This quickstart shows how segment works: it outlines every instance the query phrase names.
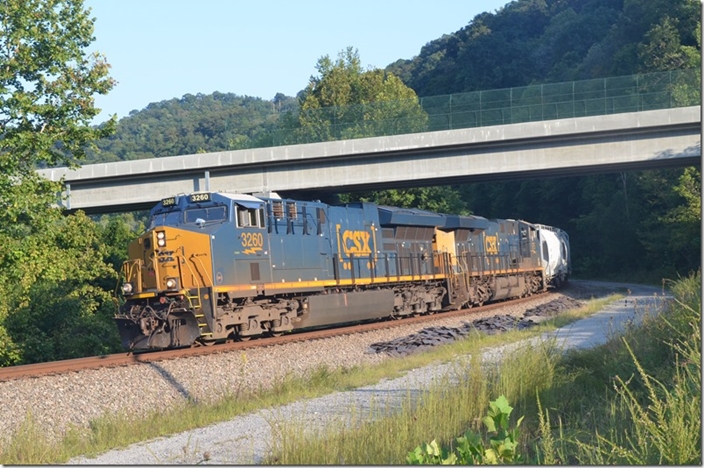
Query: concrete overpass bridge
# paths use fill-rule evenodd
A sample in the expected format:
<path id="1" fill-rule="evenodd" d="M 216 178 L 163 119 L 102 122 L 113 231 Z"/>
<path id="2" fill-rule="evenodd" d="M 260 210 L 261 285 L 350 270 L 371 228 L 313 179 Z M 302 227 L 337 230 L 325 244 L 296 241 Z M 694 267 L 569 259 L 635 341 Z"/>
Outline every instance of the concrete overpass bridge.
<path id="1" fill-rule="evenodd" d="M 701 108 L 690 107 L 551 121 L 547 121 L 307 144 L 190 155 L 90 165 L 74 171 L 63 168 L 39 171 L 52 180 L 65 180 L 67 209 L 97 213 L 149 208 L 161 199 L 176 194 L 204 190 L 247 193 L 273 191 L 284 193 L 307 191 L 325 191 L 340 192 L 364 189 L 450 184 L 454 183 L 574 175 L 694 165 L 701 163 Z"/>
<path id="2" fill-rule="evenodd" d="M 64 180 L 66 197 L 63 203 L 67 209 L 98 213 L 150 208 L 161 199 L 175 194 L 206 190 L 248 193 L 275 191 L 288 196 L 301 196 L 317 192 L 336 193 L 355 190 L 450 184 L 468 182 L 565 176 L 694 165 L 701 165 L 701 105 L 590 116 L 566 118 L 365 138 L 219 152 L 87 165 L 77 170 L 62 168 L 40 170 L 44 176 L 53 180 Z"/>

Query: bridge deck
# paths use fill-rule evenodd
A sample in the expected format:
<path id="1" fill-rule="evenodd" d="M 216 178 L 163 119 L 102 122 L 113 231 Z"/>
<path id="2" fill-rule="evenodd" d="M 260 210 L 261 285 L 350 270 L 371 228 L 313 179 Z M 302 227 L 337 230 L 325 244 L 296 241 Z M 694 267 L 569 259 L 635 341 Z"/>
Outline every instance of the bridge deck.
<path id="1" fill-rule="evenodd" d="M 330 190 L 336 192 L 368 188 L 439 185 L 455 182 L 567 175 L 698 164 L 701 159 L 701 106 L 687 107 L 451 130 L 200 154 L 90 165 L 74 170 L 59 168 L 38 171 L 51 180 L 65 180 L 66 191 L 64 205 L 71 210 L 82 209 L 88 212 L 103 212 L 145 208 L 168 196 L 200 190 L 224 191 L 246 193 L 276 191 Z"/>

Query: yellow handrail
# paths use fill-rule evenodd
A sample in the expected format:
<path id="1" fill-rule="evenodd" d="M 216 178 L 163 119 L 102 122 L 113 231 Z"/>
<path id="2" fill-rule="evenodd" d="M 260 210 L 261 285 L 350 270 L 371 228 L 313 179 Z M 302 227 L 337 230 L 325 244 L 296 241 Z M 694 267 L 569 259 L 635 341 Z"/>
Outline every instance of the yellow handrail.
<path id="1" fill-rule="evenodd" d="M 191 258 L 195 258 L 199 261 L 207 279 L 209 280 L 211 285 L 213 284 L 213 281 L 211 277 L 209 276 L 207 268 L 205 268 L 205 266 L 202 261 L 200 257 L 192 253 Z"/>
<path id="2" fill-rule="evenodd" d="M 134 275 L 135 287 L 139 287 L 141 291 L 141 267 L 142 259 L 134 259 L 123 262 L 122 269 L 125 275 L 125 279 L 131 282 Z"/>
<path id="3" fill-rule="evenodd" d="M 183 260 L 182 264 L 186 264 L 190 272 L 193 279 L 195 280 L 199 302 L 200 304 L 200 288 L 201 290 L 200 282 L 197 277 L 186 258 L 184 256 L 176 254 L 176 257 Z M 187 297 L 190 307 L 195 308 L 192 301 L 190 296 L 186 293 L 186 299 Z"/>

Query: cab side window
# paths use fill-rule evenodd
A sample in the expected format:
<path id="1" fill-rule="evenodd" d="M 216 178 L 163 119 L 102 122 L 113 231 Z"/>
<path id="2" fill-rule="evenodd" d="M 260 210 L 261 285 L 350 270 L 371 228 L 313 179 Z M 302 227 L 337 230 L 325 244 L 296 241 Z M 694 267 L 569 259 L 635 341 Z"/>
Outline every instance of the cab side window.
<path id="1" fill-rule="evenodd" d="M 236 207 L 236 219 L 237 227 L 242 228 L 265 228 L 265 217 L 263 208 L 250 208 L 238 205 Z"/>

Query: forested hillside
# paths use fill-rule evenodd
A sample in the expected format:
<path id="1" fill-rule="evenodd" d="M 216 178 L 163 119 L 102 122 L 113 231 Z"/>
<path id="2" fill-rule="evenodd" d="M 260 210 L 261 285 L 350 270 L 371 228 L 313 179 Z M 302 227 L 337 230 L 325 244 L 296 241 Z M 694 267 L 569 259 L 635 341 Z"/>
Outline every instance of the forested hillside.
<path id="1" fill-rule="evenodd" d="M 465 27 L 428 43 L 416 57 L 391 64 L 387 69 L 400 77 L 421 96 L 520 86 L 536 83 L 569 81 L 675 69 L 689 66 L 689 54 L 698 49 L 697 28 L 700 12 L 700 2 L 689 0 L 520 0 L 509 3 L 496 13 L 480 13 Z"/>
<path id="2" fill-rule="evenodd" d="M 120 120 L 116 134 L 99 142 L 100 153 L 91 152 L 89 162 L 106 162 L 139 159 L 217 151 L 241 149 L 264 145 L 267 139 L 275 129 L 279 113 L 288 111 L 296 105 L 295 99 L 278 94 L 273 101 L 230 93 L 216 92 L 210 95 L 188 94 L 180 98 L 150 104 L 144 109 Z"/>

